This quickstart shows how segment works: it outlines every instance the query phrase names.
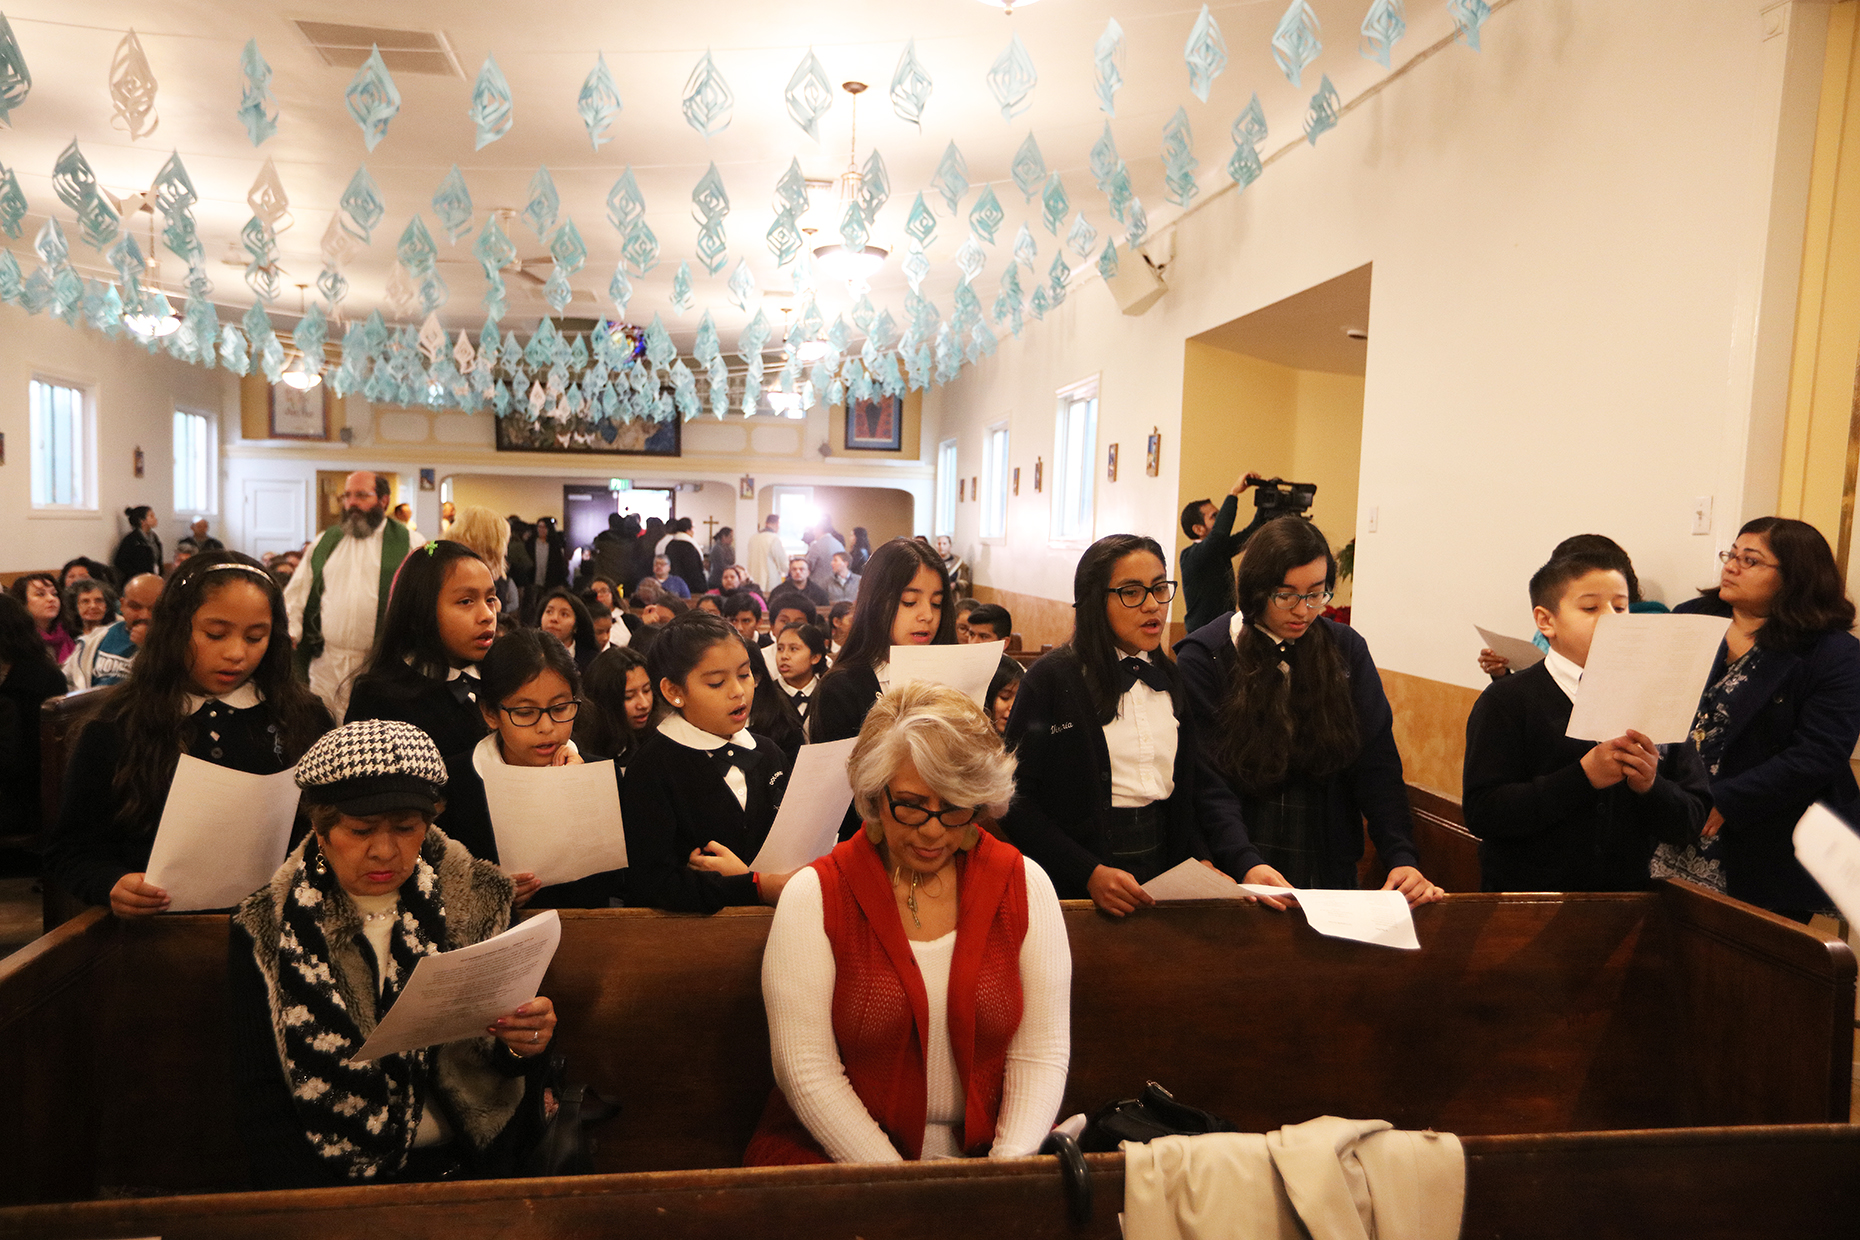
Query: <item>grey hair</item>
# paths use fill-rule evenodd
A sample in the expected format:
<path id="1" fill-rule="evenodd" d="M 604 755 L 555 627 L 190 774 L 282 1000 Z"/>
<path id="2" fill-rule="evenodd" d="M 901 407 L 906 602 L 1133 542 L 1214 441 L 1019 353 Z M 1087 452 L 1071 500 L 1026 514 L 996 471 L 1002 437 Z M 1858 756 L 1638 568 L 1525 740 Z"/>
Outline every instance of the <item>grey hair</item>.
<path id="1" fill-rule="evenodd" d="M 1004 747 L 987 716 L 967 695 L 947 686 L 914 681 L 882 695 L 867 714 L 847 766 L 855 807 L 864 823 L 878 822 L 884 788 L 907 759 L 927 786 L 948 806 L 984 806 L 996 817 L 1005 812 L 1014 791 L 1015 760 Z"/>

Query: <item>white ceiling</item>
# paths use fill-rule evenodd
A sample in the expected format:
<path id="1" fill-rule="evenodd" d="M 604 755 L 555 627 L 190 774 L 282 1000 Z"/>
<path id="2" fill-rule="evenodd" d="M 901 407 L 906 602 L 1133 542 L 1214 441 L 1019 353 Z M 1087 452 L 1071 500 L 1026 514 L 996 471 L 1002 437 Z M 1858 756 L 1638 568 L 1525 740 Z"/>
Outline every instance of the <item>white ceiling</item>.
<path id="1" fill-rule="evenodd" d="M 196 213 L 217 301 L 237 315 L 253 300 L 240 271 L 225 264 L 250 213 L 244 198 L 267 156 L 277 163 L 295 222 L 279 239 L 288 284 L 315 284 L 323 229 L 356 167 L 366 161 L 388 204 L 371 248 L 349 268 L 351 317 L 380 305 L 396 238 L 416 210 L 438 238 L 451 298 L 440 315 L 453 330 L 481 325 L 483 281 L 469 250 L 489 207 L 522 208 L 536 166 L 547 165 L 591 252 L 568 316 L 612 311 L 605 292 L 621 243 L 605 216 L 605 196 L 624 165 L 633 166 L 663 248 L 661 264 L 636 286 L 628 319 L 644 323 L 660 312 L 681 348 L 688 349 L 702 308 L 712 309 L 727 348 L 748 316 L 728 304 L 723 283 L 739 255 L 747 257 L 763 290 L 786 286 L 764 242 L 775 182 L 795 156 L 809 177 L 831 178 L 845 168 L 851 112 L 842 94 L 813 142 L 786 116 L 781 91 L 810 45 L 834 82 L 857 78 L 873 85 L 858 107 L 858 157 L 882 150 L 894 189 L 872 238 L 895 252 L 873 284 L 872 299 L 903 319 L 902 220 L 953 137 L 966 156 L 972 187 L 954 221 L 934 193 L 925 194 L 940 217 L 924 291 L 948 315 L 967 212 L 987 180 L 1009 214 L 976 287 L 988 309 L 1019 223 L 1032 221 L 1043 278 L 1058 245 L 1009 179 L 1010 160 L 1030 130 L 1101 238 L 1114 225 L 1088 171 L 1088 151 L 1105 124 L 1093 90 L 1092 46 L 1114 15 L 1129 47 L 1112 130 L 1156 232 L 1180 211 L 1163 201 L 1160 132 L 1179 105 L 1194 125 L 1203 196 L 1228 187 L 1229 125 L 1257 90 L 1272 130 L 1265 154 L 1299 138 L 1307 101 L 1326 72 L 1346 102 L 1389 72 L 1358 53 L 1358 30 L 1369 0 L 1315 0 L 1327 47 L 1296 90 L 1273 63 L 1269 40 L 1286 6 L 1279 0 L 1216 6 L 1231 60 L 1205 105 L 1191 95 L 1181 53 L 1200 6 L 1178 0 L 1048 0 L 1009 16 L 971 0 L 894 4 L 843 1 L 693 0 L 675 4 L 338 3 L 284 6 L 250 0 L 176 0 L 156 7 L 133 0 L 13 0 L 5 10 L 33 76 L 33 90 L 0 137 L 0 162 L 15 170 L 33 211 L 21 240 L 7 243 L 24 259 L 46 211 L 55 207 L 72 238 L 73 260 L 101 274 L 108 265 L 81 243 L 49 186 L 52 163 L 74 134 L 105 187 L 118 194 L 145 187 L 177 149 L 202 196 Z M 443 33 L 464 76 L 398 75 L 403 107 L 372 155 L 342 101 L 352 71 L 324 64 L 291 19 L 392 26 Z M 159 83 L 159 130 L 137 143 L 112 126 L 107 79 L 116 44 L 133 24 Z M 713 278 L 696 266 L 691 188 L 715 160 L 732 199 L 730 265 Z M 680 115 L 684 83 L 707 46 L 737 97 L 733 124 L 707 143 Z M 276 137 L 254 149 L 235 113 L 241 96 L 240 48 L 252 36 L 269 62 L 281 114 Z M 466 113 L 473 81 L 487 53 L 494 54 L 513 90 L 515 122 L 509 135 L 479 151 Z M 594 152 L 574 106 L 597 51 L 604 53 L 624 102 L 615 141 Z M 1012 32 L 1025 41 L 1040 77 L 1029 111 L 1008 122 L 983 83 Z M 892 114 L 887 89 L 907 37 L 936 83 L 921 133 Z M 464 171 L 475 204 L 474 232 L 447 247 L 429 199 L 454 162 Z M 1408 37 L 1396 48 L 1395 67 L 1452 31 L 1443 0 L 1410 0 Z M 510 277 L 506 323 L 527 331 L 546 310 L 537 287 Z M 693 258 L 699 307 L 681 318 L 670 309 L 670 282 L 681 258 Z M 271 309 L 281 329 L 295 322 L 299 295 L 291 288 Z M 510 233 L 525 259 L 546 249 L 520 220 Z M 823 287 L 822 307 L 829 319 L 848 299 Z M 169 257 L 163 273 L 172 288 L 179 264 Z"/>
<path id="2" fill-rule="evenodd" d="M 1368 330 L 1372 266 L 1366 265 L 1193 337 L 1200 343 L 1297 369 L 1360 376 L 1365 374 L 1367 342 L 1345 334 L 1350 330 Z"/>

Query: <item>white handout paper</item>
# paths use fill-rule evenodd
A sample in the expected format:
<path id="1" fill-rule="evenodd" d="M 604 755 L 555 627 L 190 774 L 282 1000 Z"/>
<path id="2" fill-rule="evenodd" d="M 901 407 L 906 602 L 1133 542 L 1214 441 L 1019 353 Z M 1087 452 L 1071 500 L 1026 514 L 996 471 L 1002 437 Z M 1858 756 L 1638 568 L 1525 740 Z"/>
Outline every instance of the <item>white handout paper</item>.
<path id="1" fill-rule="evenodd" d="M 520 767 L 500 762 L 485 763 L 482 773 L 489 813 L 493 827 L 500 867 L 507 873 L 533 873 L 546 886 L 570 881 L 598 873 L 623 868 L 628 864 L 616 772 L 611 761 L 536 768 Z"/>
<path id="2" fill-rule="evenodd" d="M 1533 642 L 1500 634 L 1480 626 L 1474 625 L 1487 648 L 1507 660 L 1510 671 L 1516 673 L 1526 670 L 1544 659 L 1545 655 Z"/>
<path id="3" fill-rule="evenodd" d="M 1822 805 L 1812 805 L 1797 824 L 1793 837 L 1796 858 L 1830 897 L 1850 924 L 1860 924 L 1860 836 L 1841 819 Z"/>
<path id="4" fill-rule="evenodd" d="M 852 798 L 847 766 L 858 737 L 801 746 L 778 813 L 765 841 L 749 866 L 756 872 L 780 874 L 799 869 L 831 851 L 838 839 L 838 832 Z"/>
<path id="5" fill-rule="evenodd" d="M 1157 900 L 1241 900 L 1245 894 L 1240 887 L 1224 874 L 1194 859 L 1190 859 L 1142 884 L 1143 890 Z"/>
<path id="6" fill-rule="evenodd" d="M 895 645 L 890 648 L 889 686 L 896 688 L 913 681 L 928 681 L 953 687 L 968 696 L 984 709 L 987 690 L 1000 663 L 1005 647 L 1005 641 L 963 645 Z"/>
<path id="7" fill-rule="evenodd" d="M 1240 884 L 1240 889 L 1250 894 L 1275 898 L 1296 898 L 1311 928 L 1327 936 L 1410 950 L 1418 950 L 1420 945 L 1414 930 L 1411 910 L 1405 897 L 1397 890 L 1377 891 L 1285 888 L 1260 884 Z"/>
<path id="8" fill-rule="evenodd" d="M 180 757 L 152 848 L 145 881 L 168 892 L 172 912 L 229 908 L 268 882 L 286 856 L 300 795 L 292 769 L 269 775 L 257 775 L 230 769 L 184 754 Z"/>
<path id="9" fill-rule="evenodd" d="M 1700 615 L 1608 614 L 1598 620 L 1565 735 L 1598 742 L 1621 736 L 1631 729 L 1641 732 L 1657 745 L 1686 741 L 1716 654 L 1730 623 L 1725 618 Z"/>
<path id="10" fill-rule="evenodd" d="M 421 958 L 389 1011 L 351 1059 L 357 1062 L 482 1035 L 495 1019 L 534 998 L 560 941 L 560 920 L 555 910 L 548 910 L 489 939 L 459 949 Z"/>

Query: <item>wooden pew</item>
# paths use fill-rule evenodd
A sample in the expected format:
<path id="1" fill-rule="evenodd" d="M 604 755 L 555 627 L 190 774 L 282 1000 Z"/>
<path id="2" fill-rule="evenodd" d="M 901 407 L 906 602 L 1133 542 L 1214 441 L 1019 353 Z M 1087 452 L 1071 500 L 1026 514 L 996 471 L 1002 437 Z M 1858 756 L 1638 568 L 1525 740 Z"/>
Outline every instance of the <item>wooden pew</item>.
<path id="1" fill-rule="evenodd" d="M 40 709 L 40 753 L 42 837 L 47 840 L 57 821 L 62 802 L 63 783 L 69 754 L 78 731 L 109 691 L 108 687 L 87 690 L 47 700 Z M 42 883 L 42 927 L 48 932 L 79 914 L 89 906 L 55 886 L 48 877 Z"/>
<path id="2" fill-rule="evenodd" d="M 1116 922 L 1078 901 L 1064 909 L 1074 960 L 1072 1061 L 1063 1114 L 1091 1110 L 1156 1078 L 1184 1098 L 1257 1132 L 1327 1113 L 1385 1118 L 1399 1126 L 1485 1135 L 1829 1122 L 1847 1118 L 1851 1070 L 1854 958 L 1845 944 L 1698 888 L 1667 881 L 1648 893 L 1573 897 L 1462 895 L 1416 911 L 1422 952 L 1405 953 L 1319 937 L 1296 914 L 1238 905 L 1168 905 Z M 237 1189 L 246 1183 L 226 1080 L 224 917 L 174 916 L 126 925 L 93 910 L 0 964 L 0 1205 Z M 543 988 L 564 1016 L 558 1040 L 575 1073 L 625 1108 L 596 1132 L 601 1172 L 684 1171 L 735 1166 L 772 1084 L 758 977 L 769 912 L 742 908 L 706 918 L 633 910 L 563 913 L 563 942 Z"/>

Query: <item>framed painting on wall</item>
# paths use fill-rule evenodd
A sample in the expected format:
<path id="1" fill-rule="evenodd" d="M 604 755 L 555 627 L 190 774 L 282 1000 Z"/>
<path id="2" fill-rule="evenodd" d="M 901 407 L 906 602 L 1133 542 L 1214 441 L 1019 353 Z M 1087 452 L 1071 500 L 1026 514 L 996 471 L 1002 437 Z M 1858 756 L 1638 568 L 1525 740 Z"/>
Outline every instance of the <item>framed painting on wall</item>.
<path id="1" fill-rule="evenodd" d="M 847 448 L 855 450 L 899 451 L 902 445 L 902 402 L 900 397 L 888 396 L 873 400 L 849 401 L 846 407 L 845 442 Z"/>
<path id="2" fill-rule="evenodd" d="M 307 390 L 300 391 L 281 381 L 268 386 L 269 416 L 268 437 L 282 439 L 328 440 L 329 424 L 331 397 L 329 383 L 322 382 Z"/>
<path id="3" fill-rule="evenodd" d="M 681 456 L 682 420 L 675 416 L 663 421 L 645 418 L 591 420 L 584 417 L 557 420 L 549 418 L 530 419 L 526 414 L 512 413 L 495 418 L 495 446 L 498 451 L 554 452 L 599 455 L 634 455 L 676 457 Z"/>

